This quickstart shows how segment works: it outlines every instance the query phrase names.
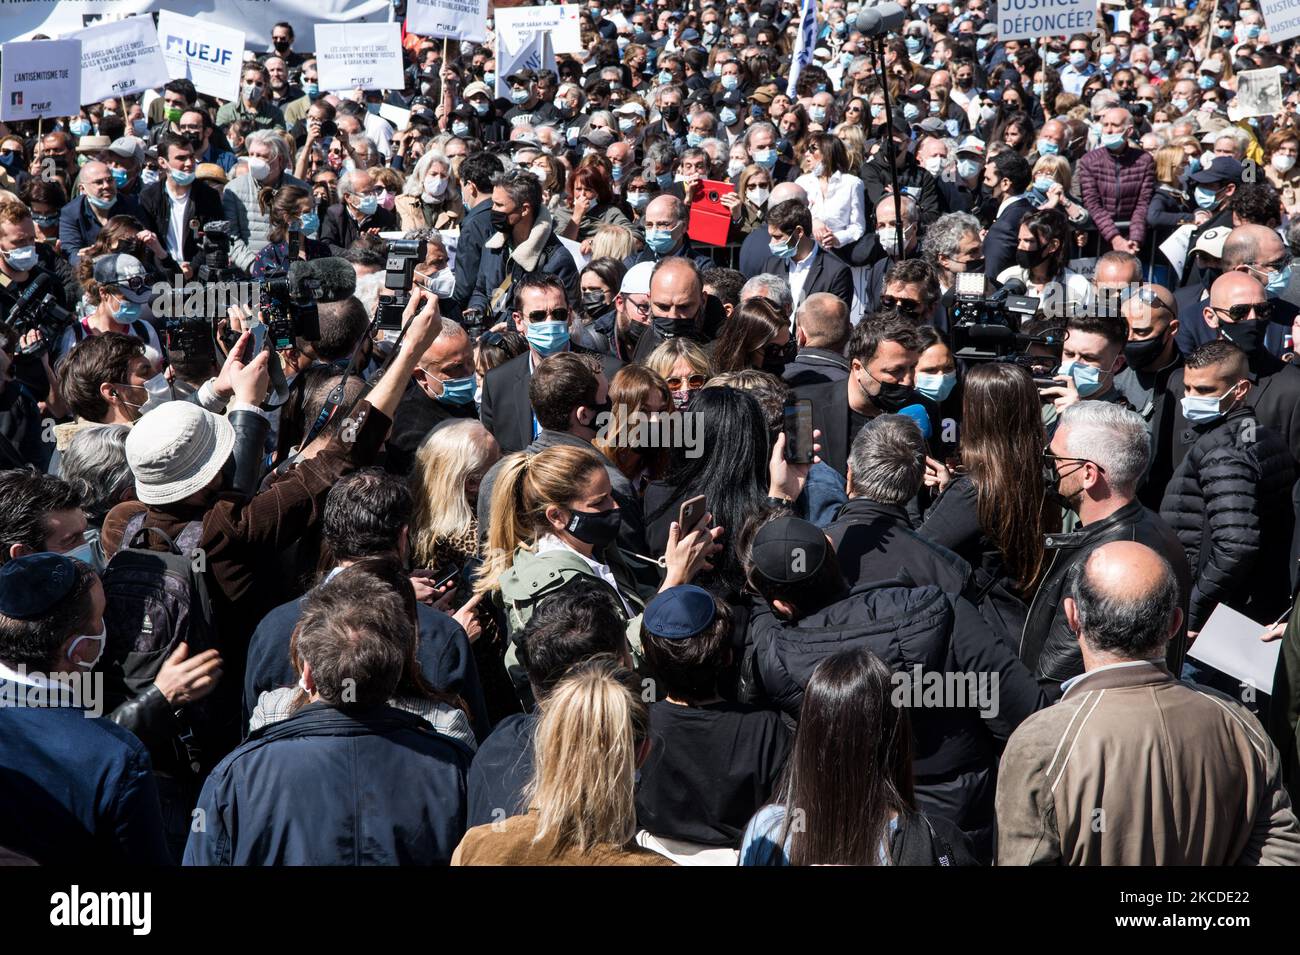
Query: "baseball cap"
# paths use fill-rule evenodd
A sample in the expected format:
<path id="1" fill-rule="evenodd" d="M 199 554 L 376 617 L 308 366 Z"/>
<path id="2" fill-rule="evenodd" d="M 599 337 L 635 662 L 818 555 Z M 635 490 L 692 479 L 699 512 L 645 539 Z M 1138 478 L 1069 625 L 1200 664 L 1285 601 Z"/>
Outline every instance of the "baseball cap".
<path id="1" fill-rule="evenodd" d="M 825 561 L 830 545 L 824 533 L 810 522 L 794 517 L 780 517 L 766 524 L 756 533 L 751 548 L 751 561 L 754 573 L 775 584 L 795 584 L 814 578 Z"/>
<path id="2" fill-rule="evenodd" d="M 650 294 L 651 279 L 654 269 L 654 262 L 644 261 L 635 265 L 625 273 L 619 291 L 622 295 L 635 294 Z"/>
<path id="3" fill-rule="evenodd" d="M 1221 258 L 1226 240 L 1232 229 L 1226 225 L 1205 230 L 1200 236 L 1192 248 L 1191 252 L 1202 252 L 1214 258 Z"/>
<path id="4" fill-rule="evenodd" d="M 476 95 L 482 95 L 491 99 L 492 93 L 486 84 L 480 81 L 476 81 L 468 84 L 463 90 L 462 95 L 463 99 L 468 99 Z"/>
<path id="5" fill-rule="evenodd" d="M 653 636 L 670 640 L 685 639 L 698 635 L 711 625 L 716 616 L 716 605 L 713 597 L 707 590 L 695 585 L 681 585 L 665 590 L 657 595 L 646 605 L 642 620 L 643 631 Z"/>
<path id="6" fill-rule="evenodd" d="M 227 419 L 188 401 L 168 401 L 147 413 L 136 422 L 127 438 L 125 448 L 127 461 L 136 482 L 136 495 L 142 503 L 160 505 L 179 501 L 205 488 L 221 471 L 232 452 L 235 438 L 233 427 Z"/>
<path id="7" fill-rule="evenodd" d="M 1188 177 L 1191 182 L 1202 184 L 1209 184 L 1241 181 L 1243 168 L 1241 163 L 1232 157 L 1218 156 L 1213 161 L 1210 166 Z"/>
<path id="8" fill-rule="evenodd" d="M 532 83 L 536 79 L 534 72 L 530 69 L 522 69 L 510 74 L 506 76 L 507 83 Z"/>
<path id="9" fill-rule="evenodd" d="M 639 103 L 630 101 L 622 104 L 613 111 L 616 115 L 636 115 L 644 118 L 646 114 L 645 108 Z"/>
<path id="10" fill-rule="evenodd" d="M 145 153 L 145 143 L 136 137 L 124 136 L 112 141 L 107 150 L 123 158 L 132 158 L 139 162 L 143 162 Z"/>
<path id="11" fill-rule="evenodd" d="M 974 136 L 966 136 L 959 144 L 957 150 L 957 154 L 968 153 L 983 158 L 986 150 L 986 143 L 981 139 Z"/>
<path id="12" fill-rule="evenodd" d="M 611 145 L 615 141 L 615 137 L 609 130 L 601 128 L 597 128 L 589 131 L 585 136 L 581 138 L 582 142 L 599 149 L 604 149 Z"/>
<path id="13" fill-rule="evenodd" d="M 33 620 L 42 618 L 68 596 L 75 586 L 78 576 L 77 569 L 72 559 L 60 554 L 44 552 L 15 558 L 0 566 L 0 614 L 12 619 Z"/>
<path id="14" fill-rule="evenodd" d="M 94 259 L 92 273 L 94 281 L 99 285 L 116 287 L 128 301 L 139 304 L 148 303 L 152 298 L 148 280 L 149 275 L 143 264 L 134 256 L 126 253 L 111 253 Z"/>

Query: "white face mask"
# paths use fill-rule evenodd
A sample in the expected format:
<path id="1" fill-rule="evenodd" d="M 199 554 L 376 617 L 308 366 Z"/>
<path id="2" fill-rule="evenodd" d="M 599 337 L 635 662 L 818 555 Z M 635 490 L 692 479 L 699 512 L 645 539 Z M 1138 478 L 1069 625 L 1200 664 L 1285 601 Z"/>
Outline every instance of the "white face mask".
<path id="1" fill-rule="evenodd" d="M 450 297 L 453 293 L 455 285 L 455 279 L 454 272 L 448 268 L 440 271 L 426 279 L 425 288 L 442 298 Z"/>
<path id="2" fill-rule="evenodd" d="M 751 202 L 757 207 L 762 207 L 767 201 L 770 195 L 770 190 L 764 187 L 753 187 L 748 190 L 747 195 Z"/>
<path id="3" fill-rule="evenodd" d="M 257 182 L 263 182 L 270 176 L 270 164 L 260 157 L 248 156 L 245 160 L 249 173 Z"/>
<path id="4" fill-rule="evenodd" d="M 944 161 L 944 156 L 933 156 L 924 161 L 924 167 L 931 175 L 937 177 L 940 173 L 942 169 Z"/>
<path id="5" fill-rule="evenodd" d="M 106 621 L 102 621 L 101 630 L 98 634 L 78 636 L 69 647 L 67 654 L 69 660 L 76 663 L 80 667 L 87 670 L 93 669 L 102 657 L 106 641 Z M 77 659 L 74 655 L 76 648 L 81 642 L 87 640 L 96 641 L 98 646 L 95 656 L 89 661 Z"/>
<path id="6" fill-rule="evenodd" d="M 1288 172 L 1294 167 L 1296 160 L 1293 156 L 1281 154 L 1274 154 L 1271 160 L 1274 169 L 1280 173 L 1284 173 Z"/>
<path id="7" fill-rule="evenodd" d="M 435 176 L 426 176 L 424 180 L 424 196 L 427 201 L 432 201 L 441 197 L 446 193 L 448 181 L 445 177 Z"/>

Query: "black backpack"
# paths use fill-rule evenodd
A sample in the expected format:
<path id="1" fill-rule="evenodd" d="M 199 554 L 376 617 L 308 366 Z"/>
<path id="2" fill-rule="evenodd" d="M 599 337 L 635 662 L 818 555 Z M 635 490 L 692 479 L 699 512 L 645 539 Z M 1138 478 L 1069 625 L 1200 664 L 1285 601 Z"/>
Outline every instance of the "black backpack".
<path id="1" fill-rule="evenodd" d="M 190 522 L 175 541 L 160 529 L 144 527 L 144 512 L 132 518 L 124 531 L 123 546 L 112 556 L 102 577 L 106 600 L 105 620 L 107 631 L 108 673 L 121 682 L 121 689 L 132 696 L 144 691 L 152 684 L 163 664 L 181 642 L 188 643 L 190 657 L 216 645 L 211 603 L 203 570 L 195 568 L 196 551 L 203 530 L 201 521 Z M 151 533 L 163 539 L 169 547 L 167 551 L 148 550 L 145 545 Z"/>

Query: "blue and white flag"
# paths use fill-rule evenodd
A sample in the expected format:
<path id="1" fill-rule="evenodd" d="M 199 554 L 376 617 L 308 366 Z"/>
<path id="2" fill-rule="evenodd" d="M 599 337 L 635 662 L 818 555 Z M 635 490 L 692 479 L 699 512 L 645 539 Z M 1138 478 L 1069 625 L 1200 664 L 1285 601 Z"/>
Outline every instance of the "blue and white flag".
<path id="1" fill-rule="evenodd" d="M 811 60 L 816 38 L 816 0 L 803 0 L 800 15 L 800 27 L 793 54 L 786 94 L 792 99 L 796 96 L 796 85 L 803 67 Z"/>

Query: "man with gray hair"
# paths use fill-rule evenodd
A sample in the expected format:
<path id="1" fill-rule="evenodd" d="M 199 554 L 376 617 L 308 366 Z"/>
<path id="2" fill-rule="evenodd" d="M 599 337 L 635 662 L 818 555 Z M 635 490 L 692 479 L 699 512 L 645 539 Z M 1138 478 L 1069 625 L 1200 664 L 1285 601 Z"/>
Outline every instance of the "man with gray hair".
<path id="1" fill-rule="evenodd" d="M 1165 665 L 1184 626 L 1181 604 L 1187 599 L 1175 572 L 1158 552 L 1137 541 L 1117 539 L 1094 548 L 1073 566 L 1062 608 L 1081 660 L 1081 673 L 1067 682 L 1060 702 L 1026 718 L 1009 739 L 999 765 L 996 804 L 999 865 L 1100 865 L 1153 866 L 1300 865 L 1300 830 L 1283 782 L 1281 756 L 1253 714 L 1235 698 L 1178 679 Z"/>
<path id="2" fill-rule="evenodd" d="M 1181 613 L 1185 621 L 1191 576 L 1184 551 L 1175 532 L 1155 513 L 1143 506 L 1136 496 L 1137 486 L 1147 469 L 1151 445 L 1145 421 L 1136 412 L 1110 402 L 1082 401 L 1070 405 L 1062 414 L 1043 459 L 1043 476 L 1048 495 L 1078 514 L 1082 525 L 1072 532 L 1046 535 L 1043 562 L 1047 569 L 1037 591 L 1020 642 L 1020 656 L 1052 698 L 1059 697 L 1062 683 L 1083 673 L 1083 661 L 1075 634 L 1062 607 L 1069 571 L 1105 543 L 1122 540 L 1137 541 L 1157 551 L 1169 562 L 1178 580 Z M 1187 635 L 1184 625 L 1168 644 L 1168 664 L 1172 673 L 1181 673 Z"/>
<path id="3" fill-rule="evenodd" d="M 1125 107 L 1113 104 L 1099 112 L 1102 134 L 1101 145 L 1085 154 L 1077 164 L 1076 178 L 1084 204 L 1104 243 L 1117 251 L 1137 253 L 1145 240 L 1147 210 L 1156 187 L 1155 165 L 1152 156 L 1132 144 L 1133 117 Z M 1094 96 L 1094 107 L 1104 93 Z"/>
<path id="4" fill-rule="evenodd" d="M 365 169 L 355 169 L 344 173 L 338 180 L 339 202 L 329 207 L 321 225 L 320 240 L 330 246 L 332 255 L 342 255 L 362 233 L 375 234 L 381 231 L 389 231 L 398 229 L 398 220 L 395 211 L 379 207 L 379 199 L 383 191 L 382 185 L 375 181 Z"/>
<path id="5" fill-rule="evenodd" d="M 741 304 L 750 299 L 758 297 L 766 298 L 777 305 L 782 314 L 789 315 L 794 311 L 793 296 L 788 282 L 784 277 L 770 273 L 762 273 L 746 281 L 741 290 L 739 300 Z"/>
<path id="6" fill-rule="evenodd" d="M 291 175 L 292 154 L 283 137 L 273 130 L 258 130 L 249 134 L 245 141 L 248 172 L 231 180 L 226 186 L 222 196 L 222 204 L 226 219 L 231 222 L 234 239 L 231 246 L 230 257 L 232 264 L 246 271 L 267 243 L 270 226 L 268 213 L 262 210 L 260 195 L 263 188 L 279 189 L 284 186 L 295 186 L 310 194 L 311 185 Z"/>

